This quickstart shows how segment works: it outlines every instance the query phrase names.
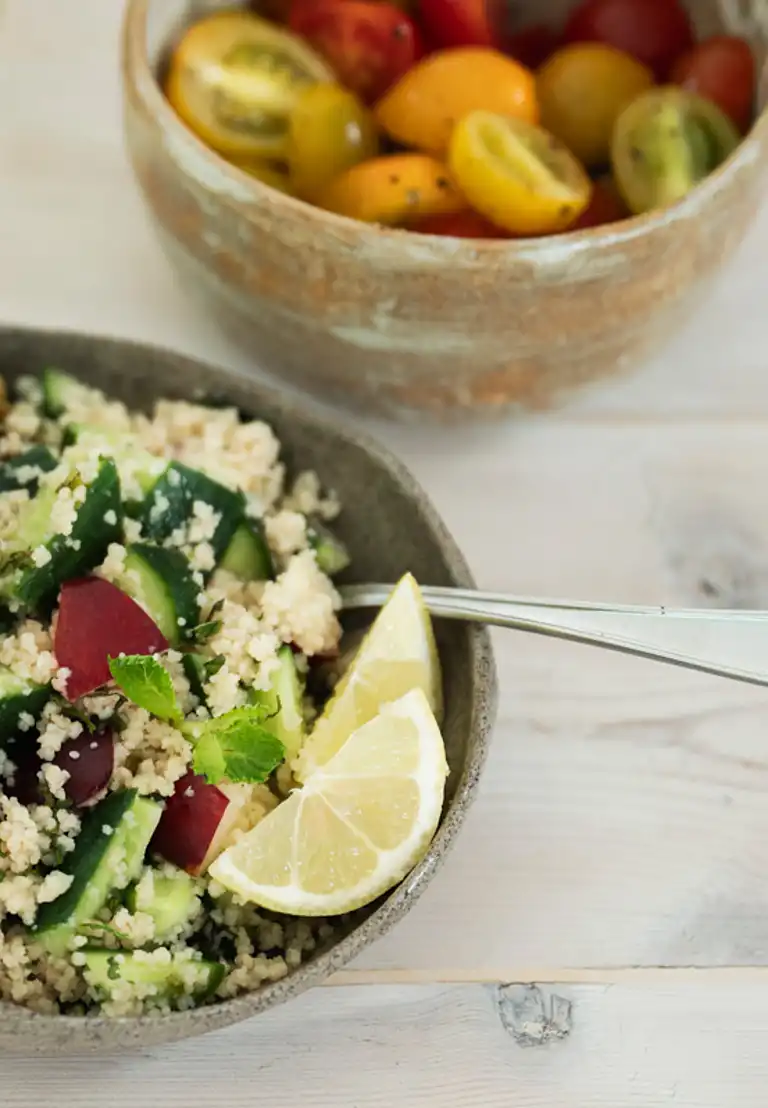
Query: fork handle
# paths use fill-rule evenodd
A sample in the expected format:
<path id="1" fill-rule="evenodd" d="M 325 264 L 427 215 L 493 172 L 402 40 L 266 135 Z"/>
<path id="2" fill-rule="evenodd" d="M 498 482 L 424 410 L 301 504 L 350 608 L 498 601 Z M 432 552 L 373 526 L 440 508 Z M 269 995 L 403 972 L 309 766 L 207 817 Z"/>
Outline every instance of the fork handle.
<path id="1" fill-rule="evenodd" d="M 539 634 L 650 659 L 755 685 L 768 686 L 768 612 L 600 605 L 587 602 L 534 601 L 490 593 L 426 587 L 422 591 L 429 612 L 438 617 L 476 622 Z M 368 607 L 380 605 L 392 589 L 388 586 L 352 586 L 342 591 L 344 607 Z"/>

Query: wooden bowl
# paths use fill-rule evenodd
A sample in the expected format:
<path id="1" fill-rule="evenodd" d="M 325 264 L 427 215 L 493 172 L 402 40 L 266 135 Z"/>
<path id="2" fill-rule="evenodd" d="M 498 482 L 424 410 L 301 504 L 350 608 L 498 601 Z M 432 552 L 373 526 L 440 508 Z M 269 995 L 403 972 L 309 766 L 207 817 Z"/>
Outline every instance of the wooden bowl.
<path id="1" fill-rule="evenodd" d="M 156 75 L 164 49 L 182 24 L 220 4 L 180 0 L 128 0 L 123 35 L 123 76 L 126 136 L 133 166 L 165 251 L 186 283 L 198 292 L 221 325 L 253 355 L 255 364 L 326 399 L 352 405 L 364 411 L 401 417 L 426 415 L 445 421 L 548 405 L 565 389 L 630 367 L 660 344 L 698 301 L 709 280 L 742 239 L 759 203 L 762 172 L 768 160 L 768 117 L 763 110 L 749 135 L 722 167 L 676 206 L 609 227 L 525 242 L 457 240 L 385 229 L 333 215 L 277 192 L 233 168 L 201 143 L 181 122 L 163 96 Z M 722 29 L 749 35 L 763 60 L 768 33 L 768 6 L 760 0 L 688 0 L 702 34 Z M 567 10 L 567 0 L 528 3 L 537 18 Z M 759 100 L 762 109 L 768 88 L 764 72 Z"/>

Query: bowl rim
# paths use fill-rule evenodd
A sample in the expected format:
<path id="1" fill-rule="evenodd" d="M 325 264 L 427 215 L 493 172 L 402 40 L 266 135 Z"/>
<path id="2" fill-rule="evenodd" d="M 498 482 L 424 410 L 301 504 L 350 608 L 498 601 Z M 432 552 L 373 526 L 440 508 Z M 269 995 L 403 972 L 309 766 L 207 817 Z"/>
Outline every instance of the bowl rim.
<path id="1" fill-rule="evenodd" d="M 18 1035 L 22 1041 L 31 1034 L 68 1028 L 76 1045 L 78 1034 L 91 1035 L 99 1028 L 123 1029 L 137 1048 L 149 1042 L 171 1042 L 230 1026 L 295 997 L 330 977 L 368 946 L 386 934 L 407 913 L 429 883 L 457 837 L 473 800 L 486 759 L 496 712 L 498 689 L 497 674 L 490 632 L 480 625 L 467 625 L 473 680 L 469 733 L 474 740 L 436 834 L 420 864 L 379 903 L 377 907 L 337 943 L 283 977 L 239 996 L 185 1011 L 128 1017 L 54 1015 L 37 1013 L 0 999 L 0 1038 Z M 413 500 L 434 537 L 449 573 L 461 587 L 476 588 L 468 563 L 429 496 L 402 461 L 365 432 L 325 411 L 319 404 L 258 379 L 172 349 L 164 345 L 71 329 L 0 324 L 0 351 L 12 345 L 72 343 L 97 352 L 128 354 L 136 367 L 149 360 L 173 361 L 179 386 L 176 392 L 190 400 L 201 399 L 192 385 L 186 391 L 184 367 L 211 380 L 211 393 L 224 398 L 247 389 L 256 412 L 263 403 L 288 422 L 293 417 L 365 452 L 403 493 Z"/>
<path id="2" fill-rule="evenodd" d="M 681 220 L 696 217 L 714 195 L 726 188 L 741 168 L 753 161 L 759 131 L 768 130 L 768 57 L 764 60 L 756 84 L 756 114 L 750 130 L 724 162 L 675 204 L 624 219 L 613 224 L 527 239 L 474 239 L 435 235 L 367 223 L 328 211 L 272 188 L 233 165 L 205 143 L 181 120 L 164 95 L 149 60 L 146 42 L 147 17 L 151 0 L 126 0 L 121 31 L 121 65 L 123 90 L 134 87 L 146 108 L 162 127 L 206 165 L 206 177 L 218 173 L 222 182 L 229 182 L 240 200 L 253 201 L 265 200 L 279 217 L 281 212 L 297 213 L 353 235 L 358 245 L 364 249 L 368 240 L 407 247 L 416 242 L 421 253 L 434 251 L 434 260 L 444 261 L 447 252 L 455 260 L 504 255 L 510 259 L 545 264 L 552 259 L 560 262 L 563 251 L 607 247 L 621 247 L 641 236 L 660 230 Z"/>

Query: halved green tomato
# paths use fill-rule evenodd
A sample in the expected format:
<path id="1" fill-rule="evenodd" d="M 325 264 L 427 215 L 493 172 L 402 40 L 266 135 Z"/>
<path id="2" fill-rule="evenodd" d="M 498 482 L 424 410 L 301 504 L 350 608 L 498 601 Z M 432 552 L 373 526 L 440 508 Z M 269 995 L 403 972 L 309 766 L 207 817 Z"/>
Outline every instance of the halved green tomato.
<path id="1" fill-rule="evenodd" d="M 719 166 L 739 144 L 740 136 L 734 124 L 717 105 L 689 91 L 675 87 L 652 89 L 634 101 L 617 118 L 612 145 L 614 178 L 630 210 L 636 214 L 670 205 L 680 200 Z"/>
<path id="2" fill-rule="evenodd" d="M 245 11 L 225 11 L 200 20 L 187 31 L 173 53 L 166 84 L 166 96 L 181 118 L 206 143 L 224 155 L 238 157 L 282 158 L 286 152 L 289 118 L 300 95 L 315 83 L 334 83 L 334 74 L 323 59 L 294 35 Z"/>
<path id="3" fill-rule="evenodd" d="M 539 127 L 512 117 L 484 111 L 474 111 L 460 121 L 453 131 L 449 152 L 449 164 L 458 185 L 471 206 L 495 225 L 522 236 L 544 234 L 565 229 L 576 220 L 589 203 L 593 186 L 584 168 L 559 140 Z"/>

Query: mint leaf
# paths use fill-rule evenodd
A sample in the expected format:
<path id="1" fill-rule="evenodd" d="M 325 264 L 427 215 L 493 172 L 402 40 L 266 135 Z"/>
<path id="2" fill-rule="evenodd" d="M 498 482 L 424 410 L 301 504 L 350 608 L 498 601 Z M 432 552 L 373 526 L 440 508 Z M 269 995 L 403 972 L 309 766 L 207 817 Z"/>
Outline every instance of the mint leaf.
<path id="1" fill-rule="evenodd" d="M 129 700 L 162 720 L 176 722 L 180 721 L 183 717 L 169 673 L 160 662 L 150 655 L 128 655 L 108 659 L 110 672 L 115 682 Z"/>
<path id="2" fill-rule="evenodd" d="M 268 714 L 262 706 L 235 709 L 214 719 L 187 724 L 182 730 L 194 745 L 193 772 L 205 776 L 208 782 L 215 785 L 225 779 L 235 783 L 259 783 L 265 781 L 285 757 L 285 746 L 262 725 Z"/>
<path id="3" fill-rule="evenodd" d="M 222 627 L 222 620 L 210 620 L 194 627 L 191 631 L 189 636 L 194 643 L 202 645 L 215 635 L 219 633 Z"/>

